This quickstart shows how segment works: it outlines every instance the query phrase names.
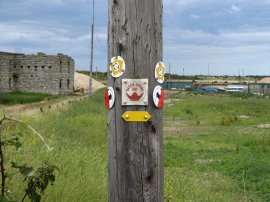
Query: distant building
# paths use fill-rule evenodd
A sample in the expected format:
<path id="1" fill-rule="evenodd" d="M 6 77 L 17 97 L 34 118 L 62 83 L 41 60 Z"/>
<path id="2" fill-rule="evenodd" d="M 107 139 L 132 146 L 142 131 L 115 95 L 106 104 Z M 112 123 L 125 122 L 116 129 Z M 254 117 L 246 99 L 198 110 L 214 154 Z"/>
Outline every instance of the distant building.
<path id="1" fill-rule="evenodd" d="M 270 95 L 270 83 L 266 84 L 261 84 L 255 83 L 257 84 L 249 84 L 249 92 L 254 94 L 263 95 Z"/>
<path id="2" fill-rule="evenodd" d="M 261 95 L 270 95 L 270 77 L 266 77 L 262 79 L 258 81 L 257 81 L 254 83 L 249 84 L 249 92 L 254 94 Z"/>
<path id="3" fill-rule="evenodd" d="M 162 85 L 164 89 L 169 90 L 182 90 L 193 89 L 194 85 L 194 82 L 190 80 L 183 80 L 181 81 L 174 80 L 170 81 L 165 81 Z"/>
<path id="4" fill-rule="evenodd" d="M 10 92 L 14 91 L 33 92 L 37 92 L 53 94 L 65 95 L 73 93 L 74 79 L 74 61 L 72 58 L 62 54 L 52 55 L 47 55 L 43 53 L 39 53 L 36 55 L 29 55 L 13 53 L 0 52 L 0 92 Z"/>
<path id="5" fill-rule="evenodd" d="M 229 85 L 224 89 L 228 92 L 243 92 L 247 93 L 248 91 L 248 85 L 234 84 L 236 85 Z"/>

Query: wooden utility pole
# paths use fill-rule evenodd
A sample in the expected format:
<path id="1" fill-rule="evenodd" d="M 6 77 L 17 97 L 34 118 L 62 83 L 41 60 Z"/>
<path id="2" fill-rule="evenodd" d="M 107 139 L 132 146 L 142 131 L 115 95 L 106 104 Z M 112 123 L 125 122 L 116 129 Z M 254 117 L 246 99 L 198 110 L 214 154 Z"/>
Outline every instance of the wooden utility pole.
<path id="1" fill-rule="evenodd" d="M 131 1 L 123 0 L 109 0 L 108 55 L 109 59 L 108 64 L 111 63 L 110 59 L 116 56 L 120 56 L 125 60 L 126 68 L 125 72 L 120 78 L 113 78 L 108 71 L 108 85 L 114 88 L 115 94 L 115 103 L 112 109 L 109 110 L 108 119 L 108 130 L 109 160 L 108 164 L 109 180 L 109 202 L 143 202 L 147 201 L 158 202 L 162 202 L 164 195 L 164 178 L 163 151 L 163 124 L 162 120 L 163 114 L 162 110 L 155 107 L 153 103 L 153 89 L 159 84 L 155 78 L 155 67 L 158 62 L 162 61 L 163 54 L 162 25 L 163 9 L 162 0 L 135 0 Z M 147 106 L 122 106 L 122 79 L 148 79 L 148 99 L 149 101 Z M 147 122 L 126 122 L 121 116 L 127 111 L 147 111 L 153 117 Z"/>
<path id="2" fill-rule="evenodd" d="M 93 0 L 93 9 L 92 13 L 93 11 L 92 19 L 91 34 L 91 53 L 90 58 L 91 56 L 90 61 L 90 67 L 89 82 L 89 96 L 91 96 L 93 92 L 92 78 L 93 74 L 92 71 L 93 73 L 93 52 L 94 40 L 93 42 L 94 38 L 94 16 L 95 12 L 94 14 L 95 4 L 95 0 Z"/>
<path id="3" fill-rule="evenodd" d="M 169 81 L 168 90 L 171 90 L 171 63 L 169 63 Z"/>

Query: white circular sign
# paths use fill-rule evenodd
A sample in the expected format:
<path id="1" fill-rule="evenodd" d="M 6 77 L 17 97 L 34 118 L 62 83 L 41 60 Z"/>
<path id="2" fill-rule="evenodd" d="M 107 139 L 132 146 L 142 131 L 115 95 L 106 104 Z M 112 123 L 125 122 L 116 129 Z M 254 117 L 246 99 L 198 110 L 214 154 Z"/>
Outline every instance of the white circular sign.
<path id="1" fill-rule="evenodd" d="M 163 90 L 161 86 L 156 86 L 153 92 L 153 101 L 155 105 L 158 109 L 162 108 L 164 102 L 165 96 L 164 90 Z"/>
<path id="2" fill-rule="evenodd" d="M 111 75 L 115 78 L 117 78 L 123 75 L 125 71 L 125 63 L 123 58 L 119 56 L 118 56 L 111 58 L 111 63 L 109 67 Z"/>
<path id="3" fill-rule="evenodd" d="M 104 100 L 107 108 L 110 109 L 113 107 L 115 100 L 115 95 L 114 91 L 112 87 L 108 87 L 105 93 L 105 95 Z"/>

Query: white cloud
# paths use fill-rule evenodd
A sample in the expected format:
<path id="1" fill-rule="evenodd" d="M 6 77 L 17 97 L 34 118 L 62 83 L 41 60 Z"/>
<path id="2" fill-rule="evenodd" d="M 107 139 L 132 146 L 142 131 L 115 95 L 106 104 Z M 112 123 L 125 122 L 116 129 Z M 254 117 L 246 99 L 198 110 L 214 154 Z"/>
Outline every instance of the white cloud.
<path id="1" fill-rule="evenodd" d="M 231 46 L 225 46 L 219 45 L 221 46 L 213 45 L 188 45 L 182 44 L 184 45 L 178 44 L 170 44 L 172 45 L 165 46 L 165 50 L 172 51 L 179 54 L 179 53 L 183 55 L 194 55 L 196 56 L 197 54 L 209 56 L 220 55 L 233 55 L 238 54 L 236 55 L 256 54 L 265 53 L 269 51 L 270 50 L 270 46 L 264 45 L 251 45 Z"/>
<path id="2" fill-rule="evenodd" d="M 185 69 L 187 74 L 207 74 L 207 67 L 210 63 L 212 74 L 229 74 L 227 75 L 237 74 L 238 68 L 243 68 L 244 66 L 248 70 L 250 74 L 265 74 L 270 64 L 267 58 L 270 51 L 270 29 L 266 28 L 258 30 L 249 29 L 235 30 L 221 30 L 215 34 L 200 30 L 187 30 L 176 28 L 165 30 L 164 59 L 165 63 L 170 61 L 177 66 Z M 173 69 L 174 73 L 179 73 L 180 69 Z M 255 70 L 261 67 L 260 72 Z"/>
<path id="3" fill-rule="evenodd" d="M 227 9 L 226 11 L 232 14 L 234 13 L 238 13 L 242 10 L 240 8 L 233 4 L 234 5 L 231 5 L 230 9 Z"/>
<path id="4" fill-rule="evenodd" d="M 170 43 L 174 44 L 176 43 L 180 44 L 187 43 L 195 44 L 222 45 L 232 45 L 236 46 L 240 45 L 255 44 L 261 45 L 261 44 L 270 46 L 270 29 L 268 28 L 257 30 L 248 29 L 246 30 L 244 29 L 236 31 L 234 30 L 219 30 L 219 33 L 215 34 L 207 32 L 200 30 L 192 30 L 175 28 L 165 29 L 165 41 L 170 44 Z"/>
<path id="5" fill-rule="evenodd" d="M 268 13 L 270 0 L 253 1 L 249 0 L 228 0 L 224 1 L 210 0 L 164 0 L 164 60 L 170 59 L 180 64 L 185 61 L 186 65 L 192 64 L 196 61 L 198 65 L 213 60 L 220 63 L 232 60 L 244 62 L 248 60 L 248 64 L 256 66 L 260 58 L 254 57 L 269 54 L 270 39 L 269 12 Z M 0 25 L 0 49 L 15 52 L 30 53 L 41 51 L 51 54 L 62 52 L 73 57 L 80 66 L 78 67 L 88 67 L 90 43 L 91 7 L 92 0 L 17 0 L 15 1 L 1 0 L 0 12 L 1 16 Z M 96 18 L 95 39 L 94 43 L 95 47 L 95 57 L 96 65 L 105 67 L 107 62 L 106 44 L 107 40 L 107 2 L 96 0 Z M 270 64 L 269 58 L 260 60 L 265 62 Z M 247 59 L 252 57 L 253 61 Z M 213 54 L 215 57 L 211 58 Z"/>
<path id="6" fill-rule="evenodd" d="M 200 16 L 195 14 L 191 14 L 190 16 L 191 18 L 197 20 L 195 19 L 200 19 L 201 17 Z"/>
<path id="7" fill-rule="evenodd" d="M 208 5 L 206 6 L 213 5 L 211 6 L 216 5 L 224 4 L 224 1 L 210 0 L 165 0 L 164 2 L 164 6 L 169 6 L 173 9 L 177 8 L 175 9 L 179 10 L 180 8 L 180 10 L 189 8 L 189 7 L 202 5 L 202 7 Z M 230 0 L 228 1 L 233 1 L 231 0 Z"/>
<path id="8" fill-rule="evenodd" d="M 91 34 L 82 32 L 73 32 L 72 28 L 70 29 L 62 27 L 46 26 L 40 25 L 34 21 L 29 21 L 21 20 L 23 21 L 6 23 L 4 22 L 0 22 L 0 33 L 6 33 L 0 35 L 0 51 L 15 52 L 30 54 L 40 52 L 44 52 L 48 54 L 55 54 L 61 52 L 68 55 L 72 56 L 76 61 L 76 67 L 80 69 L 88 67 L 90 48 L 90 44 Z M 99 63 L 106 64 L 106 58 L 104 61 L 104 55 L 107 56 L 106 48 L 107 34 L 105 27 L 97 27 L 95 34 L 95 49 L 96 63 L 99 59 Z M 101 60 L 98 58 L 103 58 Z"/>

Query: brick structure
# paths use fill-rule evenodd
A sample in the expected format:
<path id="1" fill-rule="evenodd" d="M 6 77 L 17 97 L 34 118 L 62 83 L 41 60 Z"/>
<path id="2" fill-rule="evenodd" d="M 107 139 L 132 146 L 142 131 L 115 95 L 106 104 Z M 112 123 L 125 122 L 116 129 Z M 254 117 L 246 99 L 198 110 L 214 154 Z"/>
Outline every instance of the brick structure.
<path id="1" fill-rule="evenodd" d="M 37 92 L 53 94 L 66 95 L 73 93 L 74 79 L 74 61 L 72 58 L 62 54 L 52 55 L 47 55 L 43 53 L 39 53 L 36 55 L 29 55 L 13 53 L 0 52 L 0 92 L 22 91 L 27 92 Z"/>

